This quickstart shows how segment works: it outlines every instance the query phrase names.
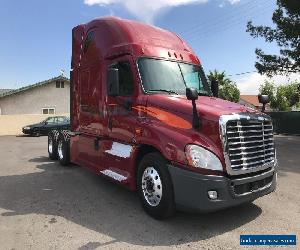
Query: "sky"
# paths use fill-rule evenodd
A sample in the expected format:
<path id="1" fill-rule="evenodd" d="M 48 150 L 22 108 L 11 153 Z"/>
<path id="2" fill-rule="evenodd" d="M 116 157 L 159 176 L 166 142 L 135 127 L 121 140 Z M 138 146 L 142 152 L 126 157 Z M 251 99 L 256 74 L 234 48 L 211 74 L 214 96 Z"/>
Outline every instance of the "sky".
<path id="1" fill-rule="evenodd" d="M 73 27 L 101 16 L 113 16 L 145 22 L 176 33 L 189 43 L 201 61 L 206 73 L 215 69 L 226 72 L 237 84 L 242 94 L 257 94 L 259 86 L 267 78 L 255 72 L 255 48 L 260 48 L 269 53 L 278 53 L 278 47 L 274 44 L 267 43 L 262 39 L 253 39 L 246 31 L 247 21 L 252 20 L 255 24 L 272 25 L 271 17 L 276 5 L 276 0 L 42 0 L 1 0 L 0 5 L 0 88 L 17 88 L 52 78 L 59 75 L 62 68 L 69 76 L 71 53 L 71 31 Z M 300 80 L 300 74 L 287 76 L 276 76 L 272 79 L 278 84 L 285 84 L 289 80 Z M 244 74 L 240 73 L 251 72 Z"/>

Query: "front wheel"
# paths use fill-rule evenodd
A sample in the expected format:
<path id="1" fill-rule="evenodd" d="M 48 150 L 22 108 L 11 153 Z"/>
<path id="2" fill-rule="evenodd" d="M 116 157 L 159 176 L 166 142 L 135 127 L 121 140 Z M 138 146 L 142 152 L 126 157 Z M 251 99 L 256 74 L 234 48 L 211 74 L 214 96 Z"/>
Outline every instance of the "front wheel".
<path id="1" fill-rule="evenodd" d="M 36 137 L 40 137 L 40 135 L 41 135 L 39 130 L 37 129 L 36 128 L 33 132 L 33 135 Z"/>
<path id="2" fill-rule="evenodd" d="M 142 205 L 146 212 L 151 216 L 156 219 L 164 219 L 171 216 L 175 214 L 175 207 L 174 198 L 173 187 L 170 175 L 167 168 L 167 161 L 158 153 L 149 153 L 144 157 L 139 165 L 138 172 L 137 188 Z"/>

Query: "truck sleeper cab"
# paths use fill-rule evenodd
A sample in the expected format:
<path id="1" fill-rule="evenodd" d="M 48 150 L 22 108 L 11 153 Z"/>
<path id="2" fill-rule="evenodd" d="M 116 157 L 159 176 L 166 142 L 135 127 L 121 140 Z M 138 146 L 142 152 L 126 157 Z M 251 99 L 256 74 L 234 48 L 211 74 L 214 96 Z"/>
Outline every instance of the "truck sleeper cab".
<path id="1" fill-rule="evenodd" d="M 48 151 L 50 159 L 58 159 L 63 166 L 72 163 L 86 167 L 99 175 L 104 176 L 138 193 L 142 204 L 146 212 L 155 218 L 162 219 L 173 215 L 177 209 L 189 211 L 209 212 L 252 201 L 275 190 L 277 165 L 273 137 L 273 129 L 270 117 L 255 110 L 217 98 L 217 83 L 209 85 L 199 60 L 192 50 L 183 40 L 173 33 L 162 29 L 136 22 L 113 17 L 97 19 L 73 28 L 72 35 L 71 103 L 70 108 L 71 130 L 51 131 L 48 137 Z"/>

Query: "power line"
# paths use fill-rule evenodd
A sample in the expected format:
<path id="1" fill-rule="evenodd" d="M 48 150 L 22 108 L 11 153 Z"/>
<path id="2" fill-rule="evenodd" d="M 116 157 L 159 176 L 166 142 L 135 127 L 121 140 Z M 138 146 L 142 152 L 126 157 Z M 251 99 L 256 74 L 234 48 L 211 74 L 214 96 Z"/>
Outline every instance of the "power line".
<path id="1" fill-rule="evenodd" d="M 226 15 L 219 19 L 212 22 L 209 22 L 207 26 L 202 24 L 197 27 L 198 28 L 193 29 L 192 33 L 188 32 L 184 33 L 188 36 L 189 35 L 194 35 L 194 34 L 199 32 L 204 33 L 202 32 L 210 31 L 215 27 L 219 28 L 220 26 L 224 26 L 224 24 L 231 27 L 236 21 L 240 21 L 243 17 L 243 19 L 250 17 L 251 17 L 250 14 L 257 13 L 257 5 L 248 6 L 247 4 L 247 9 L 244 10 L 241 8 L 236 11 Z M 268 7 L 272 5 L 273 4 L 269 2 L 267 1 L 263 3 L 270 3 L 269 5 L 263 5 L 263 7 Z M 261 11 L 265 9 L 260 8 L 260 12 Z"/>
<path id="2" fill-rule="evenodd" d="M 221 33 L 232 28 L 232 27 L 236 26 L 240 24 L 244 24 L 245 25 L 246 23 L 245 18 L 242 22 L 240 19 L 241 18 L 237 18 L 233 20 L 230 21 L 232 22 L 225 22 L 225 25 L 221 26 L 221 29 L 217 31 L 216 30 L 220 27 L 215 26 L 215 29 L 211 28 L 208 28 L 201 32 L 198 32 L 193 35 L 195 36 L 191 36 L 191 38 L 186 40 L 188 40 L 201 39 L 216 35 Z M 254 17 L 252 14 L 251 16 L 252 18 L 263 14 L 267 12 L 269 10 L 263 9 L 265 10 L 256 11 Z M 250 15 L 246 16 L 250 19 Z M 197 35 L 200 33 L 200 34 L 198 37 Z M 247 13 L 249 14 L 251 13 Z M 213 32 L 214 31 L 216 32 Z"/>
<path id="3" fill-rule="evenodd" d="M 225 14 L 225 15 L 213 20 L 213 22 L 209 20 L 207 20 L 198 25 L 193 27 L 187 31 L 185 32 L 180 33 L 184 35 L 188 35 L 192 34 L 200 29 L 207 27 L 207 25 L 211 26 L 213 24 L 218 24 L 226 19 L 227 20 L 231 18 L 231 17 L 235 17 L 238 14 L 244 13 L 243 10 L 245 7 L 247 11 L 250 4 L 250 6 L 252 5 L 258 1 L 262 1 L 260 0 L 255 0 L 251 1 L 246 2 L 248 3 L 243 4 L 238 7 L 234 8 L 236 9 L 230 13 Z"/>
<path id="4" fill-rule="evenodd" d="M 243 72 L 234 74 L 226 75 L 229 77 L 243 75 L 253 73 L 257 73 L 256 69 L 255 71 L 251 71 Z"/>
<path id="5" fill-rule="evenodd" d="M 206 37 L 214 35 L 229 29 L 238 24 L 239 24 L 243 23 L 246 18 L 252 18 L 263 14 L 268 11 L 270 10 L 267 8 L 273 6 L 273 3 L 269 1 L 264 1 L 264 3 L 270 3 L 268 4 L 263 4 L 263 8 L 261 8 L 258 10 L 255 8 L 258 6 L 249 6 L 249 1 L 247 4 L 247 8 L 244 12 L 240 12 L 242 10 L 244 9 L 239 9 L 239 13 L 238 11 L 232 13 L 220 19 L 205 26 L 203 24 L 193 29 L 193 31 L 189 30 L 188 32 L 183 33 L 184 38 L 189 37 L 191 38 L 185 40 L 192 40 Z M 216 32 L 211 32 L 213 31 L 220 28 L 220 27 L 223 29 Z M 258 1 L 259 0 L 255 0 L 251 3 Z M 200 34 L 200 36 L 196 35 Z M 203 25 L 204 27 L 202 28 Z"/>

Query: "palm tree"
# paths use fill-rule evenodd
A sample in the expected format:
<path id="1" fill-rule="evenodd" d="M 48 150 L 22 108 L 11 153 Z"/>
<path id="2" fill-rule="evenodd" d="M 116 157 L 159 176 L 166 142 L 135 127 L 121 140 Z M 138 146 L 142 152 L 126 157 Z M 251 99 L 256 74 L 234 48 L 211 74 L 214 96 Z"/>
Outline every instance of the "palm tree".
<path id="1" fill-rule="evenodd" d="M 234 102 L 238 102 L 240 98 L 240 92 L 235 83 L 232 81 L 227 77 L 226 76 L 225 71 L 221 72 L 220 72 L 216 70 L 212 71 L 209 71 L 208 78 L 210 81 L 215 80 L 219 82 L 219 96 L 220 98 Z"/>

